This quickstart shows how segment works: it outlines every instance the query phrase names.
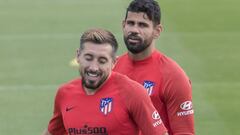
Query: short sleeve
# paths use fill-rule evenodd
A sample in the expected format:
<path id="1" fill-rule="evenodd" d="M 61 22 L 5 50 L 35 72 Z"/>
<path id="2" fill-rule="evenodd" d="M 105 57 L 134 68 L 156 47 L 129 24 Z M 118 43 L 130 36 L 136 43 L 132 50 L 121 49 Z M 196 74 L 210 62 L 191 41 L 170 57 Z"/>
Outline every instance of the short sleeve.
<path id="1" fill-rule="evenodd" d="M 65 135 L 66 133 L 63 122 L 61 110 L 60 106 L 61 104 L 60 102 L 62 97 L 61 90 L 59 89 L 56 95 L 54 104 L 54 108 L 53 115 L 49 123 L 48 127 L 48 131 L 53 135 Z"/>

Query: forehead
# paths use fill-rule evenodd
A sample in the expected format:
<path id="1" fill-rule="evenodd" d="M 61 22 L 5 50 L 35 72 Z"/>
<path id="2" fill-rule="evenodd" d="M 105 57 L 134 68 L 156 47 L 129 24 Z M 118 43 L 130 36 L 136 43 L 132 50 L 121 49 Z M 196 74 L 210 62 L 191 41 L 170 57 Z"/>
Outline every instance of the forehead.
<path id="1" fill-rule="evenodd" d="M 86 42 L 82 45 L 84 46 L 82 50 L 82 53 L 85 54 L 89 54 L 97 56 L 103 56 L 108 57 L 108 56 L 110 57 L 113 51 L 113 50 L 112 46 L 108 43 L 98 44 L 91 42 Z"/>
<path id="2" fill-rule="evenodd" d="M 126 20 L 137 21 L 141 22 L 152 23 L 152 22 L 148 17 L 146 13 L 140 12 L 134 12 L 128 11 L 127 17 Z"/>

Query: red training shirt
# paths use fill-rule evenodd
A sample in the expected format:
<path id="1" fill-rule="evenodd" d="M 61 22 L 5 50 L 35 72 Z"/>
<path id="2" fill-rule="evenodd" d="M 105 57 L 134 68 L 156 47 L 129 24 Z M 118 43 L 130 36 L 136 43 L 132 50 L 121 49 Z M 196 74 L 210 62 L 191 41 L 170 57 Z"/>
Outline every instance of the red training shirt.
<path id="1" fill-rule="evenodd" d="M 150 96 L 153 103 L 155 107 L 158 111 L 164 124 L 168 130 L 170 135 L 194 135 L 194 118 L 193 114 L 194 112 L 192 106 L 192 92 L 190 80 L 181 68 L 176 62 L 164 55 L 160 52 L 155 49 L 151 56 L 143 60 L 135 61 L 130 58 L 127 53 L 119 57 L 115 66 L 114 71 L 121 73 L 138 82 L 144 86 Z"/>
<path id="2" fill-rule="evenodd" d="M 76 79 L 60 87 L 55 97 L 54 114 L 50 122 L 49 121 L 48 131 L 53 135 L 62 135 L 66 134 L 71 135 L 82 135 L 80 134 L 89 135 L 137 135 L 140 128 L 144 135 L 161 135 L 166 132 L 166 128 L 165 128 L 159 115 L 152 104 L 151 101 L 143 87 L 136 82 L 121 74 L 112 72 L 110 77 L 97 92 L 93 95 L 86 95 L 83 89 L 82 83 L 81 79 Z"/>

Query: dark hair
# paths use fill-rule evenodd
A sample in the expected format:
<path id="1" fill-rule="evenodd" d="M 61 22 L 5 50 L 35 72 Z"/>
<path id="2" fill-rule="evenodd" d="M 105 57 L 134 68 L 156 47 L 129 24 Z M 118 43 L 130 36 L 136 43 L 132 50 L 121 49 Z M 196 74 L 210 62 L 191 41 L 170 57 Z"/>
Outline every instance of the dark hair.
<path id="1" fill-rule="evenodd" d="M 115 58 L 115 56 L 118 48 L 118 44 L 117 41 L 115 37 L 110 31 L 98 28 L 94 28 L 96 29 L 90 29 L 84 32 L 81 37 L 80 40 L 80 50 L 81 50 L 85 47 L 82 45 L 86 42 L 90 42 L 98 44 L 100 44 L 108 43 L 112 46 L 113 50 L 113 54 Z"/>
<path id="2" fill-rule="evenodd" d="M 133 0 L 129 5 L 126 12 L 125 21 L 127 17 L 129 11 L 132 12 L 141 12 L 145 13 L 148 17 L 153 23 L 155 25 L 156 25 L 160 24 L 161 18 L 161 12 L 159 4 L 154 0 Z"/>

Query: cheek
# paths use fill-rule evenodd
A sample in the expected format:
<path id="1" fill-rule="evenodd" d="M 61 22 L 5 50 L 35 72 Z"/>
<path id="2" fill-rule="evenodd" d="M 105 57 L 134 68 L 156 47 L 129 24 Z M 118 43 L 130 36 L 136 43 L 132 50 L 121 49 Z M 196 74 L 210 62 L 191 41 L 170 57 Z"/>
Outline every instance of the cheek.
<path id="1" fill-rule="evenodd" d="M 125 36 L 129 35 L 128 34 L 127 35 L 128 31 L 124 29 L 123 30 L 123 35 Z"/>
<path id="2" fill-rule="evenodd" d="M 144 32 L 144 36 L 147 40 L 148 39 L 150 38 L 153 37 L 153 33 L 151 32 L 146 32 L 145 34 Z"/>
<path id="3" fill-rule="evenodd" d="M 109 67 L 106 67 L 103 69 L 105 73 L 106 74 L 110 74 L 110 73 L 112 70 L 112 66 L 107 66 Z"/>
<path id="4" fill-rule="evenodd" d="M 77 56 L 76 60 L 78 64 L 80 64 L 80 60 Z"/>
<path id="5" fill-rule="evenodd" d="M 87 62 L 83 60 L 79 60 L 79 70 L 81 71 L 83 71 L 87 68 L 85 67 L 89 67 L 89 63 L 87 63 Z"/>
<path id="6" fill-rule="evenodd" d="M 130 27 L 126 26 L 123 28 L 123 32 L 126 33 L 128 33 L 130 31 Z"/>
<path id="7" fill-rule="evenodd" d="M 106 71 L 107 72 L 111 72 L 112 68 L 106 68 L 105 72 Z"/>

